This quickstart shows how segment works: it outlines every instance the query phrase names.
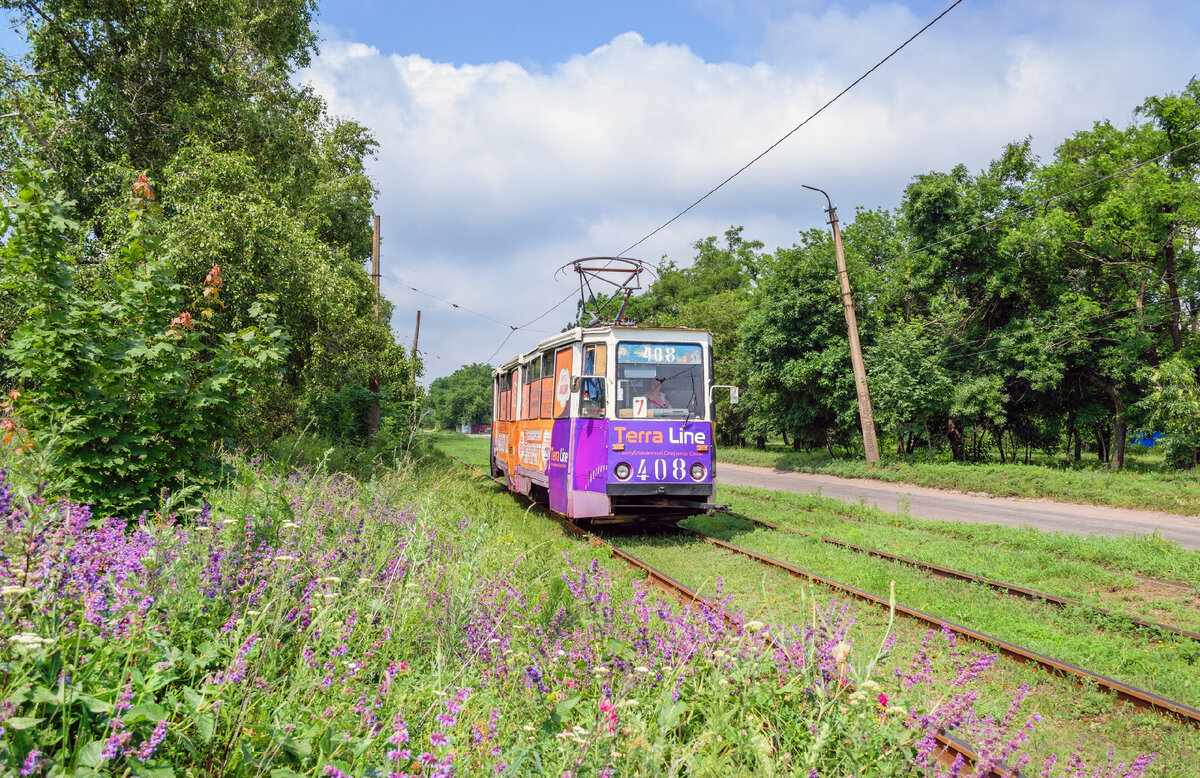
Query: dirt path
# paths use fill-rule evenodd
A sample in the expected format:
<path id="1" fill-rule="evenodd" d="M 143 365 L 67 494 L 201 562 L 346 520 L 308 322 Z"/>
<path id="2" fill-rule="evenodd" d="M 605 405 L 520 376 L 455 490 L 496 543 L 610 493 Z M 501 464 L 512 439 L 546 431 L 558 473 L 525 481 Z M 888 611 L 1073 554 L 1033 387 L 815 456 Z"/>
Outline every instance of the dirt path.
<path id="1" fill-rule="evenodd" d="M 894 484 L 866 479 L 855 479 L 781 471 L 768 468 L 721 463 L 717 464 L 717 483 L 782 491 L 813 494 L 850 503 L 870 505 L 894 513 L 906 513 L 916 518 L 1004 525 L 1083 535 L 1131 536 L 1147 534 L 1154 531 L 1188 549 L 1200 549 L 1200 516 L 1184 516 L 1156 512 L 1055 502 L 1051 500 L 976 496 L 905 484 Z"/>

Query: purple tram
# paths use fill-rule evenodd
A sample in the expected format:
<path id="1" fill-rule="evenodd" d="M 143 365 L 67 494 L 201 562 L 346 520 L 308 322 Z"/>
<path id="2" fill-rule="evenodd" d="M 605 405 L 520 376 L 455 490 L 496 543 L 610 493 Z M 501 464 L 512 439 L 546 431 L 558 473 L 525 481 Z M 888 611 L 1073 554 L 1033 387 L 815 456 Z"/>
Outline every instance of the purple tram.
<path id="1" fill-rule="evenodd" d="M 606 325 L 574 329 L 543 340 L 531 351 L 507 361 L 493 373 L 492 475 L 504 478 L 509 489 L 523 494 L 570 518 L 596 523 L 671 519 L 716 509 L 710 500 L 714 490 L 713 396 L 716 388 L 730 389 L 732 403 L 737 401 L 737 388 L 713 385 L 711 334 L 705 330 Z"/>

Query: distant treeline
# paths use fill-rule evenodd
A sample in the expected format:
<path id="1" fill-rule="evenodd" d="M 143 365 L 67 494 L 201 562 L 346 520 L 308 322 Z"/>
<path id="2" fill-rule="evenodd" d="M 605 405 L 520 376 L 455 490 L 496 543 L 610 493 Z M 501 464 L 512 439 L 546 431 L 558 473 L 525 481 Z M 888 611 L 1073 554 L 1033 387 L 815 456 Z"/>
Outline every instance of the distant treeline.
<path id="1" fill-rule="evenodd" d="M 1200 81 L 1192 80 L 1180 94 L 1146 99 L 1127 128 L 1103 120 L 1063 141 L 1049 162 L 1032 155 L 1029 140 L 1008 144 L 987 168 L 974 174 L 964 167 L 915 175 L 896 210 L 861 210 L 840 216 L 877 423 L 902 454 L 949 452 L 956 461 L 992 457 L 1011 462 L 1039 450 L 1079 458 L 1087 448 L 1115 468 L 1122 468 L 1127 441 L 1135 431 L 1162 432 L 1159 444 L 1173 467 L 1193 468 L 1200 453 L 1200 393 L 1198 389 L 1200 293 L 1196 244 L 1200 217 Z M 759 444 L 779 434 L 798 448 L 854 448 L 858 442 L 858 412 L 829 229 L 806 230 L 795 245 L 767 254 L 737 228 L 697 242 L 695 262 L 685 269 L 668 262 L 645 294 L 631 301 L 628 314 L 643 324 L 705 326 L 715 335 L 717 381 L 747 388 L 741 405 L 718 407 L 724 443 Z"/>

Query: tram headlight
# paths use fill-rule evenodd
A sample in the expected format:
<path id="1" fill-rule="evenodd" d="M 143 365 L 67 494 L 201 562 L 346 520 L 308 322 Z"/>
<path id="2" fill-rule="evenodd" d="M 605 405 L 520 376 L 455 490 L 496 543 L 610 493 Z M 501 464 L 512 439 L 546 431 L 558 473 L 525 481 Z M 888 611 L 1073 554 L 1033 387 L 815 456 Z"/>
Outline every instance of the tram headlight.
<path id="1" fill-rule="evenodd" d="M 690 474 L 694 481 L 701 481 L 706 475 L 706 468 L 702 463 L 696 462 L 691 465 L 690 470 Z"/>
<path id="2" fill-rule="evenodd" d="M 632 473 L 631 466 L 625 462 L 619 462 L 614 469 L 614 474 L 616 478 L 623 481 L 628 480 Z"/>

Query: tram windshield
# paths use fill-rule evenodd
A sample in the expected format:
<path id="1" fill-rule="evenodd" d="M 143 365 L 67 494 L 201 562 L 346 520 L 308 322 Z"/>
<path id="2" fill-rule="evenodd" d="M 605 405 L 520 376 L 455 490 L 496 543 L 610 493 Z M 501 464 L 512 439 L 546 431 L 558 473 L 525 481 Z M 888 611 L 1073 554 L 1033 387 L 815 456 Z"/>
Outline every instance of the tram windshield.
<path id="1" fill-rule="evenodd" d="M 616 362 L 617 400 L 616 405 L 618 418 L 682 418 L 703 419 L 706 412 L 704 381 L 703 347 L 699 344 L 683 343 L 622 342 L 618 344 Z"/>

